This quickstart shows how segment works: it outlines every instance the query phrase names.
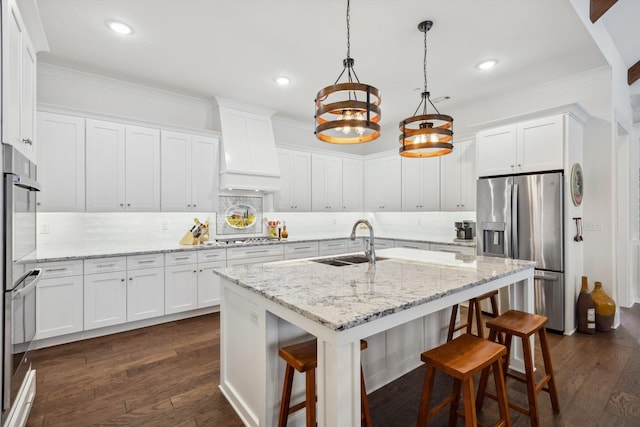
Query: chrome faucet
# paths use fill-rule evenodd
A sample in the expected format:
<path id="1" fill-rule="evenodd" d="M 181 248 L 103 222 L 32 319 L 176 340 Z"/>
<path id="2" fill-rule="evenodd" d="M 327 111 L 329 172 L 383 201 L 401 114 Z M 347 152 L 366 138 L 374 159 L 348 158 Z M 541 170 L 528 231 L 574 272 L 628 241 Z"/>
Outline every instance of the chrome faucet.
<path id="1" fill-rule="evenodd" d="M 367 220 L 363 219 L 359 219 L 354 223 L 350 237 L 351 240 L 355 240 L 356 229 L 359 224 L 363 224 L 367 226 L 369 230 L 370 234 L 370 239 L 367 246 L 365 248 L 365 254 L 368 259 L 370 264 L 375 264 L 376 260 L 374 248 L 374 232 L 371 224 Z"/>

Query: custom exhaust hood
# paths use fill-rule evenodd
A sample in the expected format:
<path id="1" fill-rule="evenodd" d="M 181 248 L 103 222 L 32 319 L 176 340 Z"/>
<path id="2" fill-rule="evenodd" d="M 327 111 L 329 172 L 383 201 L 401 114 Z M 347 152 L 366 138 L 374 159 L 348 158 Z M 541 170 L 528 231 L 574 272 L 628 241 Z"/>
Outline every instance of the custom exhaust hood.
<path id="1" fill-rule="evenodd" d="M 272 192 L 280 190 L 280 171 L 271 118 L 275 111 L 263 109 L 220 97 L 215 97 L 214 120 L 222 133 L 220 185 L 220 190 L 246 190 Z"/>

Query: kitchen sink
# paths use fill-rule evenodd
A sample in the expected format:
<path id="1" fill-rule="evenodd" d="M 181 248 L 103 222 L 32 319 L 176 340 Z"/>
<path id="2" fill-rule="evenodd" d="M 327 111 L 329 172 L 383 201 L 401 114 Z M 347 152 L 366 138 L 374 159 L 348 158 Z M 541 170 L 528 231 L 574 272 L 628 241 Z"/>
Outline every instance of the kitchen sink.
<path id="1" fill-rule="evenodd" d="M 333 257 L 331 258 L 315 259 L 311 261 L 334 266 L 343 266 L 359 264 L 369 262 L 368 258 L 364 255 L 350 255 L 349 256 Z M 387 259 L 382 257 L 377 257 L 376 261 Z"/>

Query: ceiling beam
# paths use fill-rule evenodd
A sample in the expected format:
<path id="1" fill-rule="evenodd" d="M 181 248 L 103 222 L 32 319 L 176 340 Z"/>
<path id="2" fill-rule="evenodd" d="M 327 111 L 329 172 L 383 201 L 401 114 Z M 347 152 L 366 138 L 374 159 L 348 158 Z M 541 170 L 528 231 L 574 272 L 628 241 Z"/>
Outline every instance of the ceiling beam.
<path id="1" fill-rule="evenodd" d="M 593 24 L 608 11 L 618 0 L 590 0 L 590 19 Z"/>
<path id="2" fill-rule="evenodd" d="M 631 85 L 639 79 L 640 79 L 640 61 L 638 61 L 632 66 L 628 69 L 628 85 Z"/>

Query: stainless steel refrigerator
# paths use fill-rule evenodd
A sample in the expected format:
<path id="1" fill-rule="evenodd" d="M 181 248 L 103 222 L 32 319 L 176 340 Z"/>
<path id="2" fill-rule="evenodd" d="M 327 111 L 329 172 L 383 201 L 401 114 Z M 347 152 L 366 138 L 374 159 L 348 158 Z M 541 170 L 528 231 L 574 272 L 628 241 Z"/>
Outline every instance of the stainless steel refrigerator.
<path id="1" fill-rule="evenodd" d="M 534 274 L 535 294 L 535 312 L 549 317 L 547 328 L 560 332 L 564 332 L 564 283 L 563 242 L 563 177 L 561 172 L 486 178 L 479 179 L 477 189 L 477 228 L 478 244 L 477 249 L 478 255 L 504 257 L 535 261 L 536 265 Z"/>

